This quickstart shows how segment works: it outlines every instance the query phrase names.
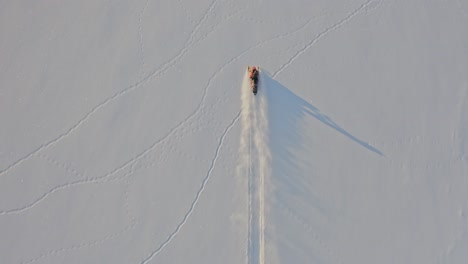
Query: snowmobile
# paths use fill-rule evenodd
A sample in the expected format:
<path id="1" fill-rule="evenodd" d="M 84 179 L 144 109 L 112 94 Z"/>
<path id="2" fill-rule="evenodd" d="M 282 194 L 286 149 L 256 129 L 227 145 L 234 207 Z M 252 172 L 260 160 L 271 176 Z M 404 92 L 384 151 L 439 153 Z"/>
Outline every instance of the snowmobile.
<path id="1" fill-rule="evenodd" d="M 259 72 L 259 67 L 257 66 L 248 66 L 249 77 L 252 90 L 254 95 L 256 95 L 258 90 Z"/>

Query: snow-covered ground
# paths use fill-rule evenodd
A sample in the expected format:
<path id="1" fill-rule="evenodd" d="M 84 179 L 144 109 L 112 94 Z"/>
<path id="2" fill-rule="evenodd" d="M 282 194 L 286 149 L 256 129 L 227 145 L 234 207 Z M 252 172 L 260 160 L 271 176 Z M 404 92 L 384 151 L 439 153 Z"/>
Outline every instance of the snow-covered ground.
<path id="1" fill-rule="evenodd" d="M 468 263 L 468 0 L 296 0 L 102 1 L 22 1 L 0 1 L 0 263 L 247 263 Z M 253 97 L 246 78 L 246 65 L 261 65 L 259 94 Z"/>

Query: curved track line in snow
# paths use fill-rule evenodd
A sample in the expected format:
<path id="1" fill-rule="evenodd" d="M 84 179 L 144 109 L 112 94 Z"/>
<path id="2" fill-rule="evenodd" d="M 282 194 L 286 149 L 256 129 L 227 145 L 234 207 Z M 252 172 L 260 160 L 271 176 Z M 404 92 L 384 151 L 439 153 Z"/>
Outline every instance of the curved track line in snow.
<path id="1" fill-rule="evenodd" d="M 143 79 L 132 85 L 114 94 L 96 105 L 76 123 L 66 131 L 50 141 L 43 143 L 29 153 L 10 164 L 0 171 L 0 176 L 8 172 L 12 169 L 31 157 L 31 156 L 45 148 L 55 144 L 77 129 L 97 111 L 118 98 L 142 86 L 148 82 L 154 77 L 162 74 L 167 71 L 175 65 L 181 57 L 186 54 L 189 49 L 194 43 L 194 37 L 205 20 L 213 9 L 218 0 L 214 0 L 192 31 L 183 48 L 173 57 L 148 75 Z M 202 41 L 201 39 L 196 42 Z"/>
<path id="2" fill-rule="evenodd" d="M 65 183 L 54 187 L 26 205 L 18 208 L 8 210 L 4 210 L 0 211 L 0 216 L 4 215 L 15 214 L 23 212 L 32 208 L 52 194 L 64 189 L 65 189 L 79 185 L 83 185 L 87 184 L 103 182 L 105 181 L 113 175 L 119 172 L 124 169 L 127 165 L 136 163 L 137 159 L 131 160 L 125 163 L 125 166 L 120 167 L 110 172 L 100 176 L 93 178 L 87 178 L 83 180 L 78 180 L 71 182 Z M 37 154 L 33 154 L 38 156 L 43 154 Z M 130 175 L 128 173 L 123 177 Z"/>
<path id="3" fill-rule="evenodd" d="M 292 31 L 277 35 L 269 39 L 261 41 L 254 45 L 245 49 L 225 63 L 211 76 L 203 92 L 201 101 L 193 112 L 169 131 L 166 135 L 154 142 L 147 148 L 132 158 L 128 160 L 108 173 L 99 176 L 71 182 L 59 185 L 51 189 L 28 204 L 18 208 L 0 211 L 0 216 L 3 215 L 20 213 L 29 209 L 30 209 L 50 195 L 56 192 L 73 186 L 100 182 L 105 181 L 114 175 L 121 171 L 134 162 L 142 158 L 160 144 L 166 140 L 186 123 L 199 113 L 206 99 L 206 97 L 213 81 L 225 68 L 236 61 L 249 52 L 274 40 L 281 39 L 298 32 L 311 23 L 316 17 L 311 17 L 309 20 Z M 28 155 L 31 156 L 42 149 L 36 149 L 38 150 Z M 5 173 L 12 168 L 8 168 L 2 173 Z M 27 156 L 23 161 L 27 159 Z M 17 164 L 13 166 L 19 165 Z"/>
<path id="4" fill-rule="evenodd" d="M 57 249 L 51 250 L 37 257 L 21 262 L 21 264 L 30 264 L 46 258 L 77 250 L 78 250 L 99 245 L 109 240 L 114 239 L 136 227 L 139 221 L 130 211 L 129 198 L 129 186 L 131 177 L 134 173 L 134 168 L 137 162 L 133 162 L 130 171 L 123 177 L 127 177 L 125 182 L 124 205 L 126 213 L 129 218 L 130 223 L 123 228 L 117 232 L 108 235 L 103 238 L 94 240 L 90 242 L 86 242 L 71 246 Z"/>
<path id="5" fill-rule="evenodd" d="M 301 55 L 305 52 L 311 47 L 321 38 L 331 31 L 336 29 L 342 26 L 356 15 L 373 1 L 374 0 L 367 0 L 366 2 L 360 5 L 360 6 L 345 17 L 336 23 L 331 26 L 326 28 L 322 31 L 316 35 L 316 37 L 311 40 L 311 41 L 295 54 L 275 72 L 273 73 L 272 78 L 276 77 L 281 72 L 288 67 Z"/>
<path id="6" fill-rule="evenodd" d="M 100 182 L 109 178 L 113 175 L 126 168 L 130 164 L 138 160 L 166 139 L 171 135 L 186 122 L 192 118 L 200 109 L 206 96 L 208 87 L 210 86 L 212 81 L 219 72 L 218 70 L 210 79 L 205 89 L 202 100 L 195 111 L 184 120 L 170 130 L 168 134 L 159 140 L 155 142 L 148 148 L 136 156 L 110 172 L 100 176 L 67 183 L 56 186 L 45 193 L 28 204 L 19 208 L 0 211 L 0 216 L 2 215 L 20 213 L 33 207 L 51 194 L 63 189 L 78 185 Z M 84 122 L 86 121 L 89 116 L 110 101 L 127 92 L 130 92 L 125 90 L 121 92 L 107 99 L 107 100 L 93 108 L 87 115 L 65 133 L 61 135 L 57 138 L 49 142 L 42 145 L 24 157 L 11 164 L 5 169 L 0 172 L 0 176 L 6 173 L 10 170 L 39 152 L 41 150 L 57 142 L 76 129 Z M 195 33 L 213 8 L 217 0 L 214 0 L 211 5 L 193 31 L 188 41 L 189 42 L 194 38 Z M 150 78 L 156 73 L 154 72 L 146 78 L 141 83 Z M 137 84 L 129 88 L 135 88 L 139 85 Z"/>
<path id="7" fill-rule="evenodd" d="M 69 183 L 62 184 L 57 186 L 46 192 L 36 199 L 28 204 L 18 208 L 8 210 L 4 210 L 0 211 L 0 216 L 5 215 L 16 214 L 21 213 L 32 208 L 38 204 L 52 194 L 64 189 L 79 185 L 81 185 L 93 183 L 98 183 L 104 181 L 104 177 L 103 178 L 99 178 L 80 180 Z M 106 177 L 107 177 L 111 175 L 109 174 L 104 176 Z"/>
<path id="8" fill-rule="evenodd" d="M 162 251 L 164 247 L 166 247 L 179 232 L 185 224 L 193 212 L 198 202 L 200 197 L 204 190 L 211 176 L 212 172 L 214 168 L 220 152 L 222 145 L 223 147 L 224 140 L 228 133 L 239 119 L 240 117 L 240 112 L 236 116 L 225 130 L 220 138 L 218 145 L 216 149 L 214 157 L 211 162 L 210 166 L 206 175 L 202 182 L 200 187 L 196 194 L 195 198 L 193 200 L 189 209 L 175 229 L 162 244 L 145 259 L 141 262 L 142 264 L 147 263 L 154 257 Z"/>
<path id="9" fill-rule="evenodd" d="M 108 235 L 105 237 L 101 239 L 95 240 L 91 242 L 87 242 L 83 243 L 73 246 L 65 248 L 62 248 L 50 251 L 32 259 L 30 259 L 26 261 L 22 261 L 21 264 L 29 264 L 57 255 L 68 252 L 82 249 L 99 245 L 105 243 L 106 241 L 114 239 L 131 230 L 135 228 L 137 224 L 137 221 L 136 221 L 129 224 L 119 231 L 115 233 Z"/>
<path id="10" fill-rule="evenodd" d="M 195 110 L 188 116 L 169 131 L 166 135 L 154 142 L 147 148 L 135 156 L 106 174 L 91 178 L 71 182 L 59 185 L 51 189 L 30 203 L 19 208 L 8 210 L 0 211 L 0 216 L 2 215 L 18 213 L 22 212 L 31 208 L 43 200 L 50 195 L 60 190 L 78 185 L 94 183 L 104 181 L 121 171 L 134 162 L 142 158 L 160 144 L 166 140 L 186 123 L 199 113 L 205 102 L 208 91 L 211 86 L 214 79 L 228 66 L 236 61 L 249 52 L 272 41 L 284 38 L 301 30 L 313 21 L 317 17 L 312 17 L 305 23 L 294 30 L 286 33 L 280 34 L 269 39 L 260 42 L 252 46 L 247 48 L 223 64 L 210 78 L 207 83 L 203 92 L 202 98 Z M 29 156 L 34 155 L 39 149 L 37 151 L 30 154 Z M 30 157 L 22 159 L 25 160 Z M 10 167 L 6 170 L 12 169 Z M 5 174 L 8 171 L 4 171 Z M 19 165 L 17 164 L 13 166 Z"/>

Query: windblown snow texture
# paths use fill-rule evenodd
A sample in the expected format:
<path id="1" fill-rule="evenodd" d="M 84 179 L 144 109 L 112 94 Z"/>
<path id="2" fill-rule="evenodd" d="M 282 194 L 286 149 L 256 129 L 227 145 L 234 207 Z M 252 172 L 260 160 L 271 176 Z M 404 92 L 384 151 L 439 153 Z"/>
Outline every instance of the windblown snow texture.
<path id="1" fill-rule="evenodd" d="M 242 0 L 42 1 L 0 1 L 0 263 L 38 264 L 43 263 L 163 263 L 224 263 L 228 264 L 333 263 L 467 263 L 468 255 L 468 56 L 468 0 L 441 1 L 437 0 L 329 0 L 253 1 Z M 259 92 L 254 97 L 246 76 L 246 65 L 257 65 L 261 68 Z"/>

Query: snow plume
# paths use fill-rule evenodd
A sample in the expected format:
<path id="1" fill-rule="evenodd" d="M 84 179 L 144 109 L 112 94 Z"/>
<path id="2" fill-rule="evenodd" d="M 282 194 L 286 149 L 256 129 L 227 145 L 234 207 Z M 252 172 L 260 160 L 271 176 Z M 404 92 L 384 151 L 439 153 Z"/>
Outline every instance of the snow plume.
<path id="1" fill-rule="evenodd" d="M 252 106 L 253 108 L 253 95 L 251 91 L 247 73 L 244 76 L 241 89 L 241 131 L 239 151 L 239 156 L 240 160 L 238 165 L 237 172 L 238 175 L 244 175 L 249 174 L 251 154 L 250 151 L 253 115 Z"/>
<path id="2" fill-rule="evenodd" d="M 267 99 L 261 79 L 257 96 L 253 95 L 248 78 L 246 73 L 243 80 L 241 94 L 242 114 L 241 119 L 242 125 L 240 143 L 240 162 L 238 168 L 238 176 L 248 178 L 248 193 L 249 197 L 248 201 L 249 213 L 248 250 L 247 255 L 249 264 L 265 264 L 265 242 L 264 238 L 265 224 L 265 178 L 270 172 L 270 152 L 268 142 L 268 126 Z"/>

